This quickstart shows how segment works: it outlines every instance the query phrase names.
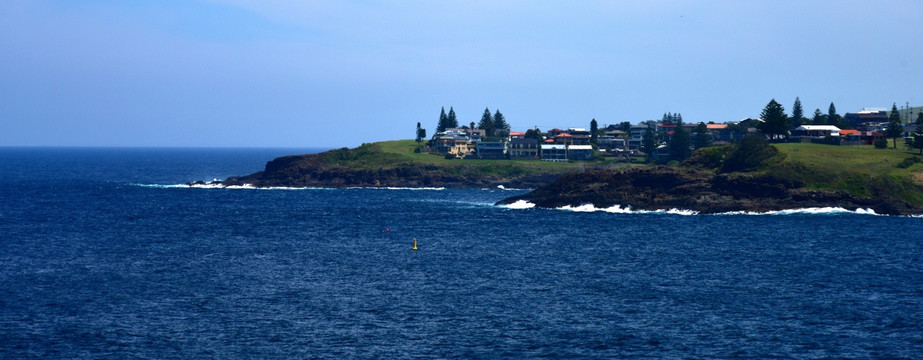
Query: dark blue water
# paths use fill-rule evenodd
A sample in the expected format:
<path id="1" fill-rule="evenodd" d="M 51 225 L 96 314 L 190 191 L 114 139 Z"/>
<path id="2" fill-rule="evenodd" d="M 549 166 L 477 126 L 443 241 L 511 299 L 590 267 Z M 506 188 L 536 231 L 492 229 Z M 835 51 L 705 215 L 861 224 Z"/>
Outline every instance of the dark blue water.
<path id="1" fill-rule="evenodd" d="M 300 149 L 0 149 L 0 358 L 717 358 L 921 358 L 923 346 L 923 219 L 839 213 L 828 214 L 687 216 L 663 214 L 613 214 L 495 207 L 491 203 L 521 191 L 328 189 L 286 190 L 202 189 L 162 186 L 256 172 L 274 156 L 311 150 Z M 417 237 L 419 250 L 410 250 Z"/>

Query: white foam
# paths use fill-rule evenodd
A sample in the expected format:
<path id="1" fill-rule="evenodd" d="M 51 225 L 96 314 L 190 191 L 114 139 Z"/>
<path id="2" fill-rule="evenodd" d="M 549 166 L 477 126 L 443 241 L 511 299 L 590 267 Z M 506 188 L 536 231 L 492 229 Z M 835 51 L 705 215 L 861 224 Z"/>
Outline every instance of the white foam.
<path id="1" fill-rule="evenodd" d="M 800 214 L 819 215 L 840 214 L 844 214 L 848 213 L 864 215 L 879 215 L 873 209 L 867 208 L 866 209 L 858 208 L 853 211 L 840 207 L 813 207 L 811 208 L 789 209 L 784 210 L 761 212 L 739 211 L 722 213 L 717 215 L 793 215 Z"/>
<path id="2" fill-rule="evenodd" d="M 362 189 L 385 190 L 404 190 L 425 191 L 441 191 L 447 189 L 443 187 L 350 187 L 346 189 Z"/>
<path id="3" fill-rule="evenodd" d="M 503 205 L 503 207 L 511 209 L 527 209 L 534 208 L 535 204 L 532 203 L 525 200 L 519 200 L 511 204 Z"/>
<path id="4" fill-rule="evenodd" d="M 574 207 L 569 205 L 567 205 L 557 209 L 578 212 L 601 212 L 621 214 L 665 214 L 689 216 L 698 214 L 698 212 L 693 210 L 672 208 L 671 209 L 651 210 L 633 210 L 629 207 L 623 207 L 620 205 L 616 205 L 606 208 L 598 208 L 591 204 L 586 204 Z"/>

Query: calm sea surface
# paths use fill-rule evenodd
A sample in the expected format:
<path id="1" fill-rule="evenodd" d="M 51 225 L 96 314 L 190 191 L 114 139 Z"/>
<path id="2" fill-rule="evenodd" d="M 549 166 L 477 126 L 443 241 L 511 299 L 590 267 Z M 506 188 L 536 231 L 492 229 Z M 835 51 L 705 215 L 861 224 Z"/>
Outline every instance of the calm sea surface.
<path id="1" fill-rule="evenodd" d="M 497 207 L 491 204 L 523 190 L 304 189 L 300 190 L 205 189 L 173 185 L 255 172 L 275 156 L 316 151 L 310 149 L 96 149 L 0 148 L 0 358 L 537 358 L 923 358 L 923 219 L 837 212 L 778 215 L 691 215 L 588 212 Z"/>

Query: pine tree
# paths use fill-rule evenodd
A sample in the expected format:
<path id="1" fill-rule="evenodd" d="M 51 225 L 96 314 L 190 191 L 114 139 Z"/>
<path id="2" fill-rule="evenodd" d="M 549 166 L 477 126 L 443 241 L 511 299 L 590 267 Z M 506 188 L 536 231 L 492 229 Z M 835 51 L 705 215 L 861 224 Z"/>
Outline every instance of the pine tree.
<path id="1" fill-rule="evenodd" d="M 897 138 L 903 134 L 903 127 L 901 122 L 900 115 L 896 107 L 896 103 L 893 103 L 891 111 L 889 117 L 889 122 L 888 126 L 886 130 L 886 136 L 891 137 L 893 141 L 893 145 L 896 150 L 896 142 Z"/>
<path id="2" fill-rule="evenodd" d="M 509 136 L 510 128 L 509 124 L 505 120 L 504 116 L 498 108 L 493 118 L 495 130 L 499 133 L 497 135 L 501 137 L 505 137 Z"/>
<path id="3" fill-rule="evenodd" d="M 788 118 L 784 111 L 784 107 L 773 99 L 772 99 L 761 112 L 761 117 L 764 121 L 758 127 L 764 134 L 768 135 L 771 139 L 776 138 L 776 135 L 788 136 L 789 132 Z"/>
<path id="4" fill-rule="evenodd" d="M 803 122 L 804 115 L 802 105 L 799 97 L 796 97 L 792 110 L 792 126 L 795 127 L 800 126 Z"/>
<path id="5" fill-rule="evenodd" d="M 826 120 L 827 124 L 836 126 L 842 128 L 841 120 L 842 118 L 838 113 L 837 115 L 836 109 L 832 101 L 828 109 L 828 115 Z"/>
<path id="6" fill-rule="evenodd" d="M 645 131 L 643 135 L 642 140 L 641 151 L 647 154 L 648 159 L 648 163 L 653 162 L 653 154 L 656 149 L 657 144 L 653 128 L 649 125 Z"/>
<path id="7" fill-rule="evenodd" d="M 696 134 L 693 142 L 696 149 L 698 149 L 710 146 L 711 140 L 706 124 L 700 122 L 696 129 Z"/>
<path id="8" fill-rule="evenodd" d="M 590 123 L 590 129 L 591 137 L 590 142 L 594 145 L 598 143 L 598 124 L 594 117 Z"/>
<path id="9" fill-rule="evenodd" d="M 440 132 L 444 132 L 447 126 L 447 120 L 448 118 L 445 112 L 444 107 L 442 107 L 441 113 L 439 119 L 436 132 L 438 133 Z"/>
<path id="10" fill-rule="evenodd" d="M 690 147 L 691 143 L 690 134 L 685 129 L 683 125 L 681 115 L 677 115 L 676 120 L 677 120 L 675 129 L 669 145 L 670 151 L 670 159 L 680 161 L 684 160 L 691 155 Z"/>
<path id="11" fill-rule="evenodd" d="M 478 124 L 477 128 L 485 130 L 487 136 L 494 136 L 495 125 L 490 112 L 488 108 L 485 108 L 482 118 Z"/>
<path id="12" fill-rule="evenodd" d="M 446 127 L 449 128 L 458 128 L 458 122 L 453 107 L 450 106 L 450 110 L 448 114 L 447 119 Z"/>
<path id="13" fill-rule="evenodd" d="M 918 115 L 916 120 L 916 124 L 919 125 L 923 125 L 923 111 L 918 112 Z"/>

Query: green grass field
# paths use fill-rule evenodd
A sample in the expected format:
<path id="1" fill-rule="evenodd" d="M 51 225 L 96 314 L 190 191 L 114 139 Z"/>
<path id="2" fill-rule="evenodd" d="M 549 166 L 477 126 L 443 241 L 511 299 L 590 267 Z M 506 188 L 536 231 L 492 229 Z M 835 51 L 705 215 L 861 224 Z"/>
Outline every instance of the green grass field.
<path id="1" fill-rule="evenodd" d="M 889 176 L 897 178 L 908 178 L 923 171 L 923 162 L 907 168 L 900 168 L 896 165 L 908 158 L 917 156 L 918 150 L 911 151 L 898 148 L 877 149 L 872 146 L 839 146 L 805 143 L 786 143 L 773 145 L 787 156 L 786 161 L 795 161 L 816 167 L 823 170 L 839 172 L 847 171 L 870 175 Z"/>

